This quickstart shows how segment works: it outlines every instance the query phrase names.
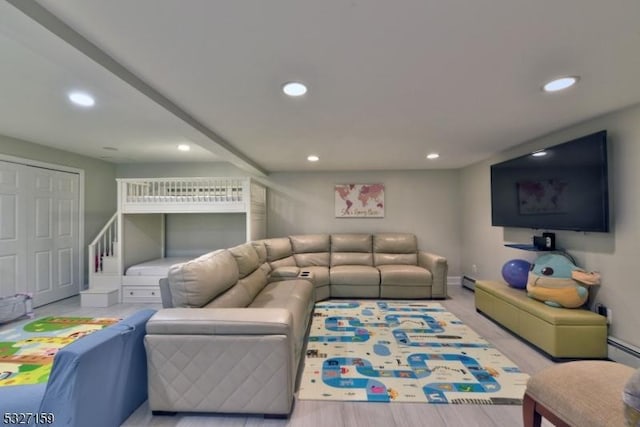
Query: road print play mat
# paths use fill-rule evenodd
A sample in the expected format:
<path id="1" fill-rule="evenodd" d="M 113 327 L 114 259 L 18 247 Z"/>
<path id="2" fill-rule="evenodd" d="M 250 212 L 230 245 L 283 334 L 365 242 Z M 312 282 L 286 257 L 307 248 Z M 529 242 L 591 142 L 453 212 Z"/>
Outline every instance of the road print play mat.
<path id="1" fill-rule="evenodd" d="M 437 303 L 417 301 L 341 301 L 331 300 L 316 304 L 307 347 L 304 368 L 297 398 L 304 400 L 326 400 L 476 404 L 521 404 L 528 376 L 490 344 Z"/>
<path id="2" fill-rule="evenodd" d="M 67 317 L 47 317 L 20 324 L 12 328 L 0 330 L 0 386 L 7 386 L 46 383 L 50 374 L 54 357 L 58 350 L 78 339 L 89 334 L 119 321 L 121 319 L 113 318 Z"/>

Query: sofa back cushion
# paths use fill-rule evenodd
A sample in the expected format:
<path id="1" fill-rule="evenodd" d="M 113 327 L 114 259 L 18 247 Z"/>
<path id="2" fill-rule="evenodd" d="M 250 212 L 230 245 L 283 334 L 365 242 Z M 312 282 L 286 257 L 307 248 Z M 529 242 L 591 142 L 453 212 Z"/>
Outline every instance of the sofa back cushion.
<path id="1" fill-rule="evenodd" d="M 258 256 L 259 262 L 261 264 L 265 263 L 267 260 L 267 255 L 266 248 L 264 242 L 264 240 L 256 240 L 258 241 L 254 241 L 250 242 L 251 244 L 254 248 Z"/>
<path id="2" fill-rule="evenodd" d="M 173 307 L 202 307 L 214 298 L 233 286 L 238 281 L 238 266 L 233 255 L 227 250 L 218 250 L 181 264 L 171 266 L 168 273 L 168 278 L 171 290 Z"/>
<path id="3" fill-rule="evenodd" d="M 247 276 L 257 269 L 260 264 L 258 255 L 251 243 L 246 243 L 230 248 L 229 251 L 234 257 L 238 266 L 239 278 L 241 279 Z"/>
<path id="4" fill-rule="evenodd" d="M 373 236 L 374 265 L 387 265 L 391 264 L 398 265 L 417 265 L 417 240 L 415 234 L 405 233 L 381 233 Z"/>
<path id="5" fill-rule="evenodd" d="M 278 238 L 266 239 L 263 241 L 266 249 L 267 259 L 272 269 L 284 266 L 297 266 L 295 261 L 289 238 L 285 237 L 286 238 Z"/>
<path id="6" fill-rule="evenodd" d="M 294 253 L 299 254 L 304 253 L 330 252 L 330 236 L 327 234 L 310 234 L 308 235 L 298 235 L 290 236 L 291 245 Z"/>
<path id="7" fill-rule="evenodd" d="M 260 291 L 266 286 L 267 280 L 267 275 L 264 269 L 259 268 L 244 278 L 239 280 L 235 285 L 222 294 L 217 297 L 204 307 L 208 308 L 237 308 L 246 307 L 250 305 Z"/>
<path id="8" fill-rule="evenodd" d="M 370 234 L 333 234 L 331 237 L 331 266 L 346 265 L 373 265 L 372 246 L 372 238 Z"/>
<path id="9" fill-rule="evenodd" d="M 302 235 L 290 236 L 294 256 L 297 266 L 301 267 L 316 266 L 329 266 L 330 260 L 330 238 L 328 234 L 312 234 L 310 235 Z"/>

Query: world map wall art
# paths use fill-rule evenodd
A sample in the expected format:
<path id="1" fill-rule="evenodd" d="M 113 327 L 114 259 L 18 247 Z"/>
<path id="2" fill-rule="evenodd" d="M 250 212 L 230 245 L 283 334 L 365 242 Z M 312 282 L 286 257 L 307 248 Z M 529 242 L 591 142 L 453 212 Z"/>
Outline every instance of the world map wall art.
<path id="1" fill-rule="evenodd" d="M 338 218 L 351 218 L 360 217 L 383 218 L 385 210 L 384 193 L 384 184 L 377 183 L 375 184 L 336 184 L 334 192 L 335 194 L 335 216 Z"/>

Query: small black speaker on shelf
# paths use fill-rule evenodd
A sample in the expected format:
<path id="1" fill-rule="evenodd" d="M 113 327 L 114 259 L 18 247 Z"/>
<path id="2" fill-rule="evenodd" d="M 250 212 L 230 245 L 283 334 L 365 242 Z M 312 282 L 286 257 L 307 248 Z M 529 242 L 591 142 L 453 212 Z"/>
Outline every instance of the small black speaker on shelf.
<path id="1" fill-rule="evenodd" d="M 555 233 L 550 233 L 544 232 L 546 233 L 542 233 L 542 236 L 533 236 L 533 245 L 537 250 L 544 251 L 552 251 L 556 249 L 555 244 Z"/>
<path id="2" fill-rule="evenodd" d="M 555 233 L 544 232 L 546 233 L 541 234 L 545 241 L 545 246 L 546 250 L 551 250 L 551 251 L 556 249 L 555 237 Z"/>
<path id="3" fill-rule="evenodd" d="M 547 250 L 545 246 L 545 241 L 544 237 L 540 236 L 533 236 L 533 245 L 537 250 L 541 250 L 542 251 Z"/>

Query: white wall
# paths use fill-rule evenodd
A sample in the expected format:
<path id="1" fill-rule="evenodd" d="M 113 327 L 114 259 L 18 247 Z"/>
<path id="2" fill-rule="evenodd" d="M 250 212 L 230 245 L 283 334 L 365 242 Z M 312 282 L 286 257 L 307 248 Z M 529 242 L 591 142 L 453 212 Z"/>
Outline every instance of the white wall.
<path id="1" fill-rule="evenodd" d="M 247 173 L 231 164 L 223 162 L 211 162 L 181 163 L 171 162 L 169 163 L 136 163 L 118 164 L 116 168 L 116 174 L 118 178 L 139 178 L 162 177 L 217 177 L 247 176 Z"/>
<path id="2" fill-rule="evenodd" d="M 542 230 L 535 230 L 495 227 L 491 227 L 490 188 L 490 164 L 604 129 L 608 130 L 611 233 L 582 233 L 566 231 L 556 231 L 557 245 L 565 249 L 576 258 L 579 265 L 587 269 L 600 271 L 602 275 L 602 284 L 592 295 L 591 303 L 601 302 L 613 310 L 613 322 L 610 329 L 610 335 L 640 347 L 640 335 L 637 330 L 640 323 L 640 279 L 635 268 L 640 255 L 640 198 L 638 194 L 640 187 L 640 106 L 635 106 L 621 111 L 597 118 L 527 143 L 493 157 L 488 160 L 463 169 L 460 173 L 462 203 L 465 208 L 461 216 L 462 238 L 460 266 L 462 273 L 481 279 L 500 279 L 502 265 L 506 260 L 516 258 L 535 259 L 536 254 L 503 247 L 504 242 L 530 243 L 533 234 L 540 234 Z"/>
<path id="3" fill-rule="evenodd" d="M 246 241 L 246 215 L 235 213 L 219 213 L 214 215 L 202 213 L 189 213 L 185 214 L 166 214 L 165 228 L 166 256 L 173 257 L 195 257 L 217 249 L 233 247 Z"/>
<path id="4" fill-rule="evenodd" d="M 436 253 L 449 258 L 449 276 L 459 275 L 459 256 L 461 237 L 459 224 L 461 204 L 459 200 L 459 175 L 457 171 L 447 170 L 431 170 L 427 171 L 400 171 L 273 173 L 266 180 L 269 186 L 268 197 L 268 235 L 272 237 L 294 234 L 354 232 L 410 232 L 416 234 L 420 249 Z M 336 218 L 334 211 L 334 185 L 340 183 L 381 183 L 385 185 L 385 218 Z"/>
<path id="5" fill-rule="evenodd" d="M 85 171 L 85 213 L 84 234 L 85 242 L 83 246 L 85 253 L 84 259 L 88 260 L 87 246 L 93 239 L 106 222 L 116 212 L 116 193 L 115 166 L 110 163 L 76 154 L 5 136 L 0 135 L 0 153 L 7 155 L 81 169 Z M 87 264 L 85 261 L 83 283 L 88 283 Z"/>

